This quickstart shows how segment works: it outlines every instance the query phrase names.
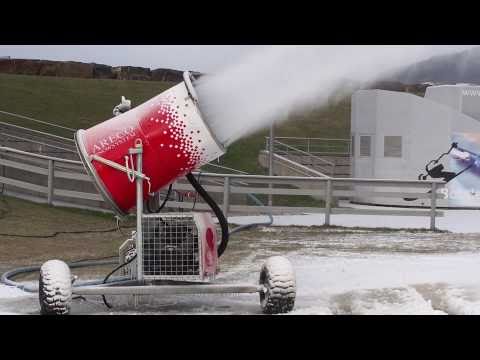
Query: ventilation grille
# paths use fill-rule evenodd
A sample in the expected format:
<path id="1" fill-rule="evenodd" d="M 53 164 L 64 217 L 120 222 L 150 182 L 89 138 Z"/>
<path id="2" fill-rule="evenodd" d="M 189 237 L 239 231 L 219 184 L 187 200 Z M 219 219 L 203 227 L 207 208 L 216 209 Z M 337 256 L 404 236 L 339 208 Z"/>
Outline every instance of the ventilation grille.
<path id="1" fill-rule="evenodd" d="M 145 277 L 172 278 L 181 277 L 200 276 L 200 266 L 199 241 L 198 232 L 193 217 L 186 215 L 171 216 L 144 216 L 142 220 L 143 242 L 143 272 Z"/>

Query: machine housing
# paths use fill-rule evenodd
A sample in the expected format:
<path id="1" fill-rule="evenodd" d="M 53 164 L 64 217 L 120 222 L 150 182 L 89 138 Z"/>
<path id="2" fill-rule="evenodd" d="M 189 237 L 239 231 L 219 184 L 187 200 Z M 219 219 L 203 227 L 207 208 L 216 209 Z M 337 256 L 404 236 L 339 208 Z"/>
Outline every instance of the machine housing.
<path id="1" fill-rule="evenodd" d="M 217 232 L 210 213 L 190 213 L 146 214 L 142 215 L 142 264 L 139 268 L 142 274 L 138 274 L 137 260 L 134 260 L 125 267 L 122 273 L 134 279 L 139 277 L 147 281 L 167 280 L 208 282 L 214 280 L 217 267 Z M 120 263 L 127 263 L 136 252 L 135 241 L 135 235 L 122 244 L 119 251 Z"/>

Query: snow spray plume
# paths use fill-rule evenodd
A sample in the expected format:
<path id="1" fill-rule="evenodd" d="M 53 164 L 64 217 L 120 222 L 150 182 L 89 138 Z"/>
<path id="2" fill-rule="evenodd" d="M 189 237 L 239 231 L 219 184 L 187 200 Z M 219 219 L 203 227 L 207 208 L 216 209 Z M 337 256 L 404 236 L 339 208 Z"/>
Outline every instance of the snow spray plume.
<path id="1" fill-rule="evenodd" d="M 266 127 L 273 121 L 285 120 L 289 112 L 301 109 L 306 106 L 321 106 L 326 104 L 330 96 L 344 84 L 346 79 L 365 85 L 382 78 L 404 67 L 437 55 L 448 54 L 469 48 L 472 46 L 359 46 L 271 46 L 253 53 L 241 61 L 226 68 L 217 74 L 204 76 L 196 82 L 196 89 L 199 95 L 201 111 L 218 141 L 227 146 L 240 138 Z"/>

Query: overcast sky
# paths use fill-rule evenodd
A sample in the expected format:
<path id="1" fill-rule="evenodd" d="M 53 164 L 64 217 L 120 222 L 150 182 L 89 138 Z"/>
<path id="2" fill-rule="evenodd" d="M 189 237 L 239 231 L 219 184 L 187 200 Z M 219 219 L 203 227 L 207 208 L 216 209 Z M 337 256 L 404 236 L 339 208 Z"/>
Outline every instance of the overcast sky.
<path id="1" fill-rule="evenodd" d="M 16 58 L 92 62 L 115 66 L 125 65 L 147 67 L 152 69 L 159 68 L 171 68 L 181 70 L 191 70 L 205 72 L 212 72 L 261 47 L 257 45 L 142 45 L 72 45 L 20 45 L 12 46 L 0 45 L 0 56 L 10 56 Z"/>
<path id="2" fill-rule="evenodd" d="M 91 62 L 115 66 L 125 65 L 146 67 L 151 69 L 160 68 L 169 68 L 181 70 L 190 70 L 204 72 L 216 72 L 228 64 L 237 62 L 240 58 L 260 49 L 266 45 L 0 45 L 0 57 L 5 56 L 15 58 Z M 472 46 L 469 45 L 450 45 L 451 49 L 459 51 Z"/>

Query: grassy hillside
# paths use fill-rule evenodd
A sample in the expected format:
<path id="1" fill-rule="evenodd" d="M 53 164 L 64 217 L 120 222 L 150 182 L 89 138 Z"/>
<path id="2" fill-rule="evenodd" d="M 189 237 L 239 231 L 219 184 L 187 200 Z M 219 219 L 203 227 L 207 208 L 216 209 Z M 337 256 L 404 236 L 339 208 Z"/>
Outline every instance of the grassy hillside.
<path id="1" fill-rule="evenodd" d="M 111 117 L 113 107 L 118 104 L 123 94 L 132 100 L 133 105 L 137 105 L 176 84 L 167 82 L 96 79 L 62 78 L 56 77 L 0 74 L 0 110 L 21 114 L 42 120 L 74 128 L 87 128 Z M 288 119 L 277 126 L 276 135 L 281 136 L 349 138 L 350 100 L 348 98 L 339 102 L 333 102 L 324 108 L 312 110 L 306 110 L 290 115 Z M 221 164 L 253 173 L 262 173 L 265 171 L 257 166 L 258 151 L 264 147 L 264 137 L 269 135 L 267 129 L 241 140 L 231 146 L 225 156 L 221 160 Z M 19 120 L 0 114 L 0 120 L 30 127 L 35 125 L 28 121 Z M 54 130 L 58 135 L 71 136 L 70 131 Z M 42 125 L 36 125 L 38 129 L 52 132 L 52 128 L 47 128 Z"/>
<path id="2" fill-rule="evenodd" d="M 315 137 L 338 138 L 349 138 L 350 130 L 350 98 L 346 98 L 341 101 L 332 101 L 329 105 L 319 109 L 306 109 L 290 115 L 287 119 L 278 119 L 278 123 L 275 128 L 275 136 L 282 137 Z M 222 161 L 229 166 L 249 172 L 256 173 L 261 173 L 266 171 L 257 165 L 257 161 L 253 161 L 254 157 L 256 159 L 260 150 L 265 148 L 265 137 L 269 135 L 269 129 L 265 129 L 244 139 L 239 140 L 229 148 L 227 154 L 223 157 Z"/>
<path id="3" fill-rule="evenodd" d="M 87 128 L 112 117 L 112 108 L 119 103 L 123 94 L 132 100 L 132 104 L 139 104 L 149 99 L 175 84 L 173 83 L 124 80 L 94 79 L 66 78 L 39 76 L 0 74 L 0 110 L 11 112 L 33 117 L 38 119 L 74 128 Z M 8 121 L 31 127 L 31 122 L 15 120 L 9 117 Z M 58 135 L 68 135 L 69 133 L 61 133 Z M 5 119 L 4 114 L 0 119 Z"/>

